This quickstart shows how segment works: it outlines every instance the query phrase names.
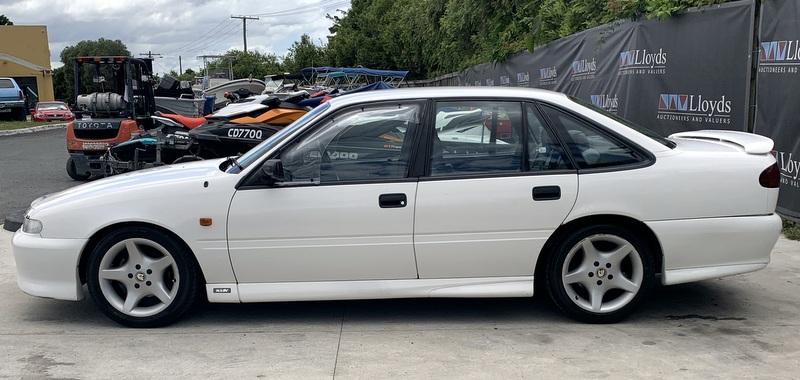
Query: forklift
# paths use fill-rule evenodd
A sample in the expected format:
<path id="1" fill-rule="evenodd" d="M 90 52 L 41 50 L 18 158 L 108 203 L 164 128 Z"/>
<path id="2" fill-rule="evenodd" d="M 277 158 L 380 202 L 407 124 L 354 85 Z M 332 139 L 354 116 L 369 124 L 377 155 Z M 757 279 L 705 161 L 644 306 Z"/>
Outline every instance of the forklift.
<path id="1" fill-rule="evenodd" d="M 94 176 L 106 176 L 109 168 L 104 158 L 111 147 L 129 140 L 155 127 L 153 117 L 157 114 L 154 97 L 151 59 L 122 56 L 95 56 L 74 58 L 75 120 L 68 123 L 66 131 L 66 143 L 69 156 L 66 165 L 67 174 L 74 180 L 86 180 Z"/>

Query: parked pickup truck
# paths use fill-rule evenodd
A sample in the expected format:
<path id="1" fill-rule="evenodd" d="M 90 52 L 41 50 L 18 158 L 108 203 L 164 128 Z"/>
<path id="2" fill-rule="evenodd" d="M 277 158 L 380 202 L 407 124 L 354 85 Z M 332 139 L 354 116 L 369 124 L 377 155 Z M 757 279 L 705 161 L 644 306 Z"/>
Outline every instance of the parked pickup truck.
<path id="1" fill-rule="evenodd" d="M 25 98 L 23 92 L 16 82 L 13 78 L 6 78 L 0 77 L 0 118 L 11 118 L 17 120 L 26 120 L 27 114 L 25 104 Z"/>

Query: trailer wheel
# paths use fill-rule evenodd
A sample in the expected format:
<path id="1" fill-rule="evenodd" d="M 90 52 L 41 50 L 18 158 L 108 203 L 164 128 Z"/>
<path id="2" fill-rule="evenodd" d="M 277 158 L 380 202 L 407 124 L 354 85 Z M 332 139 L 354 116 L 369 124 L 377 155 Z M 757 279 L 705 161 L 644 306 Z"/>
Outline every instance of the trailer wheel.
<path id="1" fill-rule="evenodd" d="M 77 173 L 75 162 L 71 156 L 67 161 L 66 166 L 66 170 L 69 176 L 74 180 L 81 181 L 85 181 L 89 179 L 91 175 L 90 173 Z"/>

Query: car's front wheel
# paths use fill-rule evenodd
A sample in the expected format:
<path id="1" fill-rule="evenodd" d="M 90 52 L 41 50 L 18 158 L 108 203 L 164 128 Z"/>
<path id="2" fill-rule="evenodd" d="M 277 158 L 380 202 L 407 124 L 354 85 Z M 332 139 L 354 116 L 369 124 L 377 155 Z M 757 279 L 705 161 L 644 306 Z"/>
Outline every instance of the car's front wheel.
<path id="1" fill-rule="evenodd" d="M 555 304 L 567 315 L 578 320 L 591 323 L 611 323 L 619 321 L 629 315 L 654 284 L 654 261 L 650 246 L 627 229 L 613 225 L 597 225 L 582 228 L 575 231 L 559 244 L 548 262 L 545 275 L 549 293 Z"/>
<path id="2" fill-rule="evenodd" d="M 158 327 L 173 323 L 189 310 L 199 297 L 199 278 L 198 271 L 189 251 L 172 237 L 159 230 L 143 227 L 132 227 L 114 231 L 106 235 L 96 246 L 89 257 L 87 277 L 89 293 L 96 305 L 111 319 L 121 324 L 132 327 Z"/>

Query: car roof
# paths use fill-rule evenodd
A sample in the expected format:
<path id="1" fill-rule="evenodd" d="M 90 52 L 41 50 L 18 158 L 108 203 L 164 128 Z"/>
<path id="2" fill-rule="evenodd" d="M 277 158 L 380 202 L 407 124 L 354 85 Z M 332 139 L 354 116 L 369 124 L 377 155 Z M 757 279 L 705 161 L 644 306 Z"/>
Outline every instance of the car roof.
<path id="1" fill-rule="evenodd" d="M 521 98 L 559 102 L 565 99 L 566 95 L 556 92 L 542 89 L 507 87 L 422 87 L 418 88 L 406 88 L 370 91 L 340 96 L 330 99 L 331 106 L 341 107 L 353 104 L 377 101 L 384 101 L 425 98 L 502 98 L 517 99 Z"/>

